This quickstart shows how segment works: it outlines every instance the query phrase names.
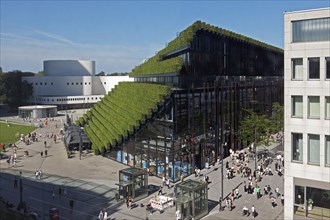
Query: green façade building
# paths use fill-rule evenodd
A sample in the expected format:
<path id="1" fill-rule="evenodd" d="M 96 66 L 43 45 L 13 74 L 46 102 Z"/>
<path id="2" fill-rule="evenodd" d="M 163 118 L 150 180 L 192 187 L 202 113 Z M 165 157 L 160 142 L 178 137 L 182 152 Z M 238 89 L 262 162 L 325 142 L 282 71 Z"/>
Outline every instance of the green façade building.
<path id="1" fill-rule="evenodd" d="M 187 175 L 192 174 L 195 166 L 203 168 L 217 159 L 222 151 L 226 157 L 230 148 L 235 150 L 243 147 L 240 140 L 235 136 L 239 131 L 239 123 L 245 115 L 243 108 L 251 108 L 258 112 L 271 115 L 273 102 L 283 103 L 284 96 L 283 91 L 283 50 L 259 41 L 200 21 L 196 22 L 178 34 L 176 38 L 154 56 L 132 70 L 129 76 L 134 77 L 134 82 L 125 82 L 121 83 L 88 111 L 85 115 L 76 122 L 85 128 L 85 132 L 92 142 L 92 148 L 96 154 L 101 154 L 119 162 L 133 167 L 148 168 L 150 172 L 157 176 L 169 178 L 173 181 L 179 180 L 181 175 Z M 219 130 L 219 144 L 214 140 Z"/>

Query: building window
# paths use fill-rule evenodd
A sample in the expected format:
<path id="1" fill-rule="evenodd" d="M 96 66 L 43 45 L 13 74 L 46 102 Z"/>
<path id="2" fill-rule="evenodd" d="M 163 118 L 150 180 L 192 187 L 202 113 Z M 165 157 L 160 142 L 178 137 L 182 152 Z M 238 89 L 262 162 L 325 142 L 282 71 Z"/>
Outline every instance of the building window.
<path id="1" fill-rule="evenodd" d="M 73 81 L 71 84 L 72 85 L 74 85 Z"/>
<path id="2" fill-rule="evenodd" d="M 85 82 L 85 85 L 87 85 L 87 82 Z"/>
<path id="3" fill-rule="evenodd" d="M 295 161 L 303 161 L 303 135 L 299 133 L 292 133 L 292 160 Z"/>
<path id="4" fill-rule="evenodd" d="M 89 81 L 89 86 L 91 84 Z"/>
<path id="5" fill-rule="evenodd" d="M 326 72 L 326 79 L 329 79 L 330 81 L 330 57 L 326 57 L 325 60 L 326 66 L 325 64 Z"/>
<path id="6" fill-rule="evenodd" d="M 292 116 L 295 117 L 303 117 L 303 97 L 301 96 L 292 96 Z"/>
<path id="7" fill-rule="evenodd" d="M 84 84 L 82 83 L 81 81 L 80 85 Z"/>
<path id="8" fill-rule="evenodd" d="M 330 119 L 330 96 L 326 96 L 328 97 L 325 97 L 325 119 Z"/>
<path id="9" fill-rule="evenodd" d="M 51 82 L 51 85 L 53 85 L 53 82 Z"/>
<path id="10" fill-rule="evenodd" d="M 320 139 L 319 135 L 308 134 L 308 163 L 316 164 L 319 165 L 320 163 Z"/>
<path id="11" fill-rule="evenodd" d="M 69 83 L 66 84 L 69 85 Z"/>
<path id="12" fill-rule="evenodd" d="M 320 58 L 308 58 L 308 65 L 309 75 L 309 79 L 320 79 Z"/>
<path id="13" fill-rule="evenodd" d="M 326 41 L 330 41 L 330 18 L 320 18 L 318 19 L 313 19 L 296 21 L 292 21 L 292 42 L 307 42 Z"/>
<path id="14" fill-rule="evenodd" d="M 292 59 L 292 79 L 297 80 L 303 80 L 303 59 L 301 58 L 295 58 L 297 59 Z"/>
<path id="15" fill-rule="evenodd" d="M 42 85 L 42 83 L 39 84 Z"/>
<path id="16" fill-rule="evenodd" d="M 76 86 L 77 85 L 80 83 L 76 82 Z"/>
<path id="17" fill-rule="evenodd" d="M 326 135 L 325 138 L 325 163 L 326 165 L 330 165 L 330 135 Z"/>
<path id="18" fill-rule="evenodd" d="M 308 99 L 308 117 L 311 118 L 320 118 L 320 98 L 317 96 L 309 96 Z"/>
<path id="19" fill-rule="evenodd" d="M 35 83 L 35 85 L 38 85 L 38 83 Z"/>
<path id="20" fill-rule="evenodd" d="M 106 82 L 103 83 L 106 84 Z"/>
<path id="21" fill-rule="evenodd" d="M 44 84 L 47 85 L 46 81 Z"/>

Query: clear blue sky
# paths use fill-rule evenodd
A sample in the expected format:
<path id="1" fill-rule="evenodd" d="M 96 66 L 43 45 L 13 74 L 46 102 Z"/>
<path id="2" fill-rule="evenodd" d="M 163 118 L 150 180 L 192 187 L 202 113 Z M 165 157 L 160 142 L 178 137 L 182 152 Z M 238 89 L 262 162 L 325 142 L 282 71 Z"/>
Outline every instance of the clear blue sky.
<path id="1" fill-rule="evenodd" d="M 37 72 L 43 69 L 43 61 L 51 59 L 79 59 L 96 61 L 96 72 L 104 71 L 108 73 L 117 72 L 128 72 L 146 58 L 153 56 L 155 52 L 163 48 L 166 42 L 173 40 L 178 32 L 183 30 L 197 20 L 201 20 L 214 25 L 242 34 L 273 45 L 283 48 L 283 12 L 291 11 L 330 7 L 329 0 L 277 0 L 239 1 L 235 0 L 227 1 L 174 1 L 48 1 L 12 1 L 0 0 L 0 65 L 4 71 L 17 70 Z"/>

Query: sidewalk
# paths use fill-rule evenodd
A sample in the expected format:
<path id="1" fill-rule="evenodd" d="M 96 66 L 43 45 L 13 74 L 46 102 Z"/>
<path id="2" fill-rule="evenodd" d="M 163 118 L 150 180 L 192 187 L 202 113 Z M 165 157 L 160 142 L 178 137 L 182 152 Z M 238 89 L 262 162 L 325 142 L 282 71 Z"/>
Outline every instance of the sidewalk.
<path id="1" fill-rule="evenodd" d="M 124 165 L 108 159 L 104 157 L 91 154 L 83 154 L 81 161 L 77 153 L 74 158 L 68 159 L 64 145 L 60 140 L 55 144 L 53 140 L 44 137 L 47 132 L 58 134 L 61 127 L 61 119 L 66 116 L 56 117 L 54 121 L 50 121 L 48 126 L 36 130 L 37 134 L 41 133 L 43 138 L 37 142 L 27 145 L 19 143 L 17 166 L 9 168 L 5 160 L 0 160 L 0 167 L 1 173 L 16 174 L 23 170 L 25 177 L 35 182 L 34 171 L 41 169 L 46 177 L 43 181 L 51 186 L 56 186 L 59 184 L 64 184 L 78 192 L 74 199 L 77 200 L 78 204 L 89 213 L 86 217 L 79 219 L 96 219 L 90 216 L 97 216 L 101 208 L 107 208 L 109 215 L 117 220 L 122 219 L 146 219 L 146 213 L 145 207 L 140 207 L 141 203 L 146 205 L 153 196 L 158 193 L 157 187 L 162 184 L 162 179 L 153 176 L 149 177 L 149 184 L 157 191 L 135 204 L 139 205 L 129 211 L 125 204 L 113 202 L 114 195 L 112 189 L 117 189 L 116 183 L 118 182 L 118 171 L 128 167 Z M 243 188 L 243 182 L 248 178 L 243 178 L 239 175 L 230 180 L 225 179 L 225 163 L 231 159 L 229 157 L 224 159 L 224 170 L 223 189 L 224 195 L 229 194 L 233 188 L 238 187 L 242 197 L 234 201 L 235 208 L 230 212 L 227 208 L 224 212 L 219 212 L 218 202 L 221 192 L 221 166 L 217 164 L 209 169 L 205 169 L 200 172 L 204 175 L 198 178 L 195 178 L 193 174 L 187 179 L 199 179 L 208 174 L 210 180 L 208 193 L 209 207 L 209 214 L 202 219 L 242 219 L 242 207 L 246 205 L 250 210 L 252 205 L 254 205 L 258 213 L 257 219 L 283 219 L 283 208 L 280 202 L 280 198 L 276 199 L 277 207 L 272 209 L 268 196 L 263 196 L 257 200 L 255 194 L 245 194 Z M 264 176 L 260 184 L 261 190 L 266 185 L 271 185 L 273 193 L 277 186 L 282 194 L 283 190 L 283 175 L 281 178 L 274 172 L 274 176 Z M 158 211 L 152 215 L 148 215 L 148 219 L 174 219 L 175 215 L 175 206 L 166 210 L 161 215 Z M 97 202 L 88 210 L 84 205 L 86 200 L 90 200 L 84 195 L 90 193 L 96 198 L 102 197 L 102 203 Z M 45 150 L 44 141 L 47 141 L 48 156 L 40 157 L 40 152 Z M 272 151 L 278 151 L 277 143 L 267 147 Z M 163 192 L 169 194 L 173 193 L 173 189 L 168 190 L 165 186 Z M 250 160 L 248 166 L 254 170 L 254 161 Z M 25 149 L 29 151 L 30 156 L 25 159 L 24 154 Z M 275 170 L 274 166 L 275 160 L 271 165 L 273 172 Z M 39 194 L 41 201 L 44 193 Z M 83 194 L 79 194 L 80 190 L 85 190 Z M 12 119 L 19 122 L 22 119 Z M 10 150 L 7 154 L 13 153 Z M 4 194 L 4 189 L 0 193 Z"/>

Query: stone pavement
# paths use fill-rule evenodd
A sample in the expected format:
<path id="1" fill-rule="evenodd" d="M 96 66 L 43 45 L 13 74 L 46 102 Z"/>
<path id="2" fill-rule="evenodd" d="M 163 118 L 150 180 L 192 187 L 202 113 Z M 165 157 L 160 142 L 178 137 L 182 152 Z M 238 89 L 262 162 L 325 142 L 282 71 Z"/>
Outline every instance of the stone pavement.
<path id="1" fill-rule="evenodd" d="M 17 166 L 9 168 L 4 160 L 0 161 L 0 166 L 1 174 L 7 173 L 12 175 L 21 171 L 29 178 L 30 184 L 34 185 L 35 178 L 33 178 L 33 174 L 36 170 L 41 169 L 47 178 L 43 181 L 50 184 L 46 190 L 52 190 L 52 186 L 65 185 L 73 192 L 85 190 L 82 195 L 92 193 L 94 194 L 86 197 L 76 193 L 74 199 L 77 203 L 81 213 L 88 212 L 85 218 L 81 218 L 82 213 L 78 219 L 95 219 L 100 209 L 106 208 L 112 219 L 145 219 L 146 215 L 145 207 L 140 207 L 141 203 L 146 205 L 155 193 L 149 195 L 147 198 L 137 202 L 137 206 L 130 210 L 127 209 L 125 204 L 114 202 L 113 189 L 117 189 L 116 182 L 118 182 L 118 170 L 128 167 L 126 166 L 101 156 L 97 156 L 87 153 L 83 153 L 81 161 L 78 154 L 74 158 L 68 159 L 66 153 L 64 145 L 60 140 L 55 144 L 53 140 L 45 137 L 46 132 L 59 134 L 59 130 L 62 126 L 61 121 L 65 116 L 59 116 L 53 121 L 49 121 L 49 125 L 43 128 L 39 128 L 35 131 L 42 134 L 42 139 L 30 145 L 19 143 L 18 158 Z M 224 195 L 230 193 L 232 189 L 238 187 L 243 196 L 234 202 L 235 207 L 232 212 L 227 209 L 223 212 L 219 212 L 218 202 L 221 190 L 221 177 L 220 164 L 208 169 L 201 170 L 203 175 L 209 175 L 210 181 L 208 194 L 209 204 L 209 214 L 203 219 L 239 219 L 243 218 L 241 214 L 244 204 L 250 209 L 253 204 L 258 212 L 257 219 L 283 219 L 283 208 L 278 197 L 276 201 L 277 205 L 273 210 L 267 196 L 263 196 L 257 200 L 255 194 L 245 194 L 243 191 L 243 186 L 242 182 L 247 179 L 238 176 L 228 181 L 224 176 Z M 274 176 L 264 176 L 260 184 L 262 190 L 265 185 L 270 184 L 273 192 L 277 186 L 283 193 L 283 176 L 279 177 L 275 172 Z M 147 216 L 150 219 L 174 219 L 175 213 L 175 207 L 171 207 L 161 214 L 157 212 L 152 215 Z M 157 186 L 161 185 L 161 179 L 156 177 L 149 177 L 149 183 L 152 191 L 157 191 Z M 88 209 L 84 202 L 93 197 L 100 197 L 101 203 L 97 202 Z M 40 157 L 40 152 L 45 150 L 44 143 L 45 139 L 47 143 L 48 156 Z M 60 213 L 70 214 L 63 205 L 59 201 L 54 205 L 58 205 L 65 210 Z M 7 121 L 13 121 L 22 122 L 22 120 L 10 117 Z M 26 159 L 23 154 L 24 150 L 28 150 L 30 154 Z M 5 195 L 5 186 L 1 185 L 4 189 L 0 191 L 1 196 Z M 171 194 L 174 189 L 165 189 L 164 192 Z M 249 166 L 254 168 L 254 161 L 249 161 Z M 273 144 L 270 149 L 275 148 L 278 144 Z M 273 161 L 271 165 L 273 171 L 275 170 Z M 48 206 L 52 206 L 52 201 L 48 201 Z M 189 179 L 198 179 L 191 175 Z M 67 217 L 70 219 L 76 219 L 76 217 Z M 39 195 L 45 197 L 44 192 Z M 227 157 L 224 162 L 231 159 Z M 12 200 L 17 202 L 17 198 Z M 9 150 L 8 154 L 13 153 Z M 9 177 L 13 179 L 13 175 Z"/>

